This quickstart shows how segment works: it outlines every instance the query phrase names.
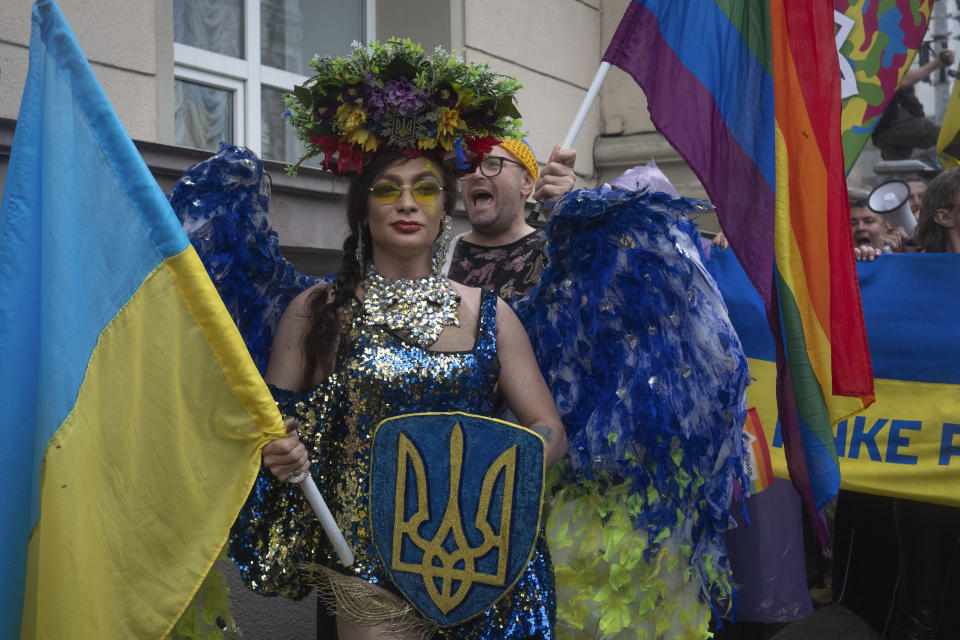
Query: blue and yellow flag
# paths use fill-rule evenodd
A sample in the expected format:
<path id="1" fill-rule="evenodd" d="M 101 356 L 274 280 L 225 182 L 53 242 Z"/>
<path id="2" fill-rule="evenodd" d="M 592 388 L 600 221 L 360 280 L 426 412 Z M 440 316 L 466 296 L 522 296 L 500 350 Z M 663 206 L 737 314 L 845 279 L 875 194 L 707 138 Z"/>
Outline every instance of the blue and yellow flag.
<path id="1" fill-rule="evenodd" d="M 960 84 L 955 81 L 938 137 L 936 148 L 941 167 L 946 171 L 960 166 Z"/>
<path id="2" fill-rule="evenodd" d="M 860 414 L 839 421 L 833 428 L 832 439 L 839 465 L 842 489 L 960 506 L 960 360 L 960 342 L 957 338 L 957 318 L 960 313 L 960 285 L 954 275 L 960 268 L 960 254 L 891 254 L 857 265 L 876 393 L 876 402 Z M 775 476 L 787 477 L 782 438 L 776 412 L 774 343 L 765 323 L 761 303 L 731 251 L 712 251 L 710 269 L 717 281 L 749 361 L 751 376 L 757 380 L 747 390 L 747 406 L 755 409 L 771 447 L 771 460 Z"/>
<path id="3" fill-rule="evenodd" d="M 34 6 L 29 66 L 0 211 L 0 424 L 3 446 L 0 450 L 0 638 L 160 638 L 170 630 L 213 563 L 258 472 L 261 446 L 271 437 L 284 436 L 280 416 L 235 327 L 161 191 L 116 116 L 56 4 L 42 0 Z"/>

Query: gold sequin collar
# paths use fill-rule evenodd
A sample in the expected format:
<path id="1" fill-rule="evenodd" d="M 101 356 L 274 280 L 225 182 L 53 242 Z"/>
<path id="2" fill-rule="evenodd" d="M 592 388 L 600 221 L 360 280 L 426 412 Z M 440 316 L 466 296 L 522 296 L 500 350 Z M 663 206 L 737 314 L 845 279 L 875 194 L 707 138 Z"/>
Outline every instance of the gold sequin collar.
<path id="1" fill-rule="evenodd" d="M 436 342 L 445 326 L 460 327 L 458 312 L 460 297 L 450 286 L 445 277 L 436 275 L 413 279 L 394 279 L 381 276 L 371 264 L 362 284 L 365 292 L 363 301 L 364 323 L 368 326 L 385 326 L 390 329 L 409 332 L 409 340 L 421 347 L 426 348 Z"/>

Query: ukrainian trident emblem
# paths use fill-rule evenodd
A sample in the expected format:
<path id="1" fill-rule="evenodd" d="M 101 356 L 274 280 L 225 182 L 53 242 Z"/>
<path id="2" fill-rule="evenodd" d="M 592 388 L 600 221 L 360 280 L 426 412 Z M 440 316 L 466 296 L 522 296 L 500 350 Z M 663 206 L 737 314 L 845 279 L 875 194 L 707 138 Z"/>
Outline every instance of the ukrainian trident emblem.
<path id="1" fill-rule="evenodd" d="M 544 445 L 539 436 L 528 430 L 502 421 L 457 412 L 414 414 L 384 420 L 375 431 L 371 460 L 370 513 L 374 544 L 390 577 L 405 596 L 424 616 L 441 626 L 455 625 L 489 608 L 516 583 L 530 559 L 538 534 L 544 472 Z"/>
<path id="2" fill-rule="evenodd" d="M 427 130 L 427 122 L 419 115 L 404 115 L 392 112 L 385 115 L 380 123 L 380 134 L 389 139 L 393 145 L 400 147 L 416 147 L 417 140 L 426 136 Z"/>

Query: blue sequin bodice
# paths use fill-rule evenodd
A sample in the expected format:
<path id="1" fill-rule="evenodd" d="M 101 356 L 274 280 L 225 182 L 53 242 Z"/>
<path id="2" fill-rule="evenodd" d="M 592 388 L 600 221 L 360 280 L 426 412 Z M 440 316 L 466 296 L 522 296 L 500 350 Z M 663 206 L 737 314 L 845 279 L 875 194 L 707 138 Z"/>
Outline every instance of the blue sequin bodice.
<path id="1" fill-rule="evenodd" d="M 300 420 L 298 432 L 310 455 L 313 476 L 354 553 L 356 562 L 347 570 L 338 565 L 336 556 L 297 487 L 276 481 L 264 467 L 231 534 L 231 554 L 247 584 L 256 591 L 300 599 L 314 587 L 299 568 L 302 564 L 319 564 L 338 569 L 394 591 L 372 543 L 368 510 L 370 453 L 375 428 L 384 418 L 429 411 L 457 411 L 493 416 L 499 396 L 495 388 L 501 371 L 496 349 L 496 295 L 485 291 L 482 295 L 475 342 L 471 350 L 447 352 L 427 350 L 407 342 L 402 337 L 382 327 L 367 327 L 363 321 L 362 306 L 354 299 L 344 309 L 347 329 L 334 375 L 312 390 L 300 394 L 273 388 L 282 413 Z M 555 611 L 554 577 L 542 530 L 531 561 L 512 591 L 484 613 L 460 625 L 441 631 L 443 638 L 531 638 L 552 640 Z"/>
<path id="2" fill-rule="evenodd" d="M 369 500 L 368 474 L 373 433 L 377 425 L 386 418 L 425 411 L 458 411 L 491 416 L 497 397 L 495 389 L 500 370 L 496 352 L 495 327 L 495 296 L 484 295 L 478 322 L 476 341 L 472 350 L 456 352 L 430 351 L 409 343 L 386 328 L 365 326 L 359 303 L 352 304 L 347 341 L 337 369 L 341 372 L 344 402 L 352 409 L 343 416 L 343 464 L 338 473 L 326 479 L 327 491 L 339 508 L 334 514 L 341 529 L 352 543 L 356 559 L 352 572 L 370 582 L 383 584 L 387 582 L 370 538 L 368 506 Z"/>

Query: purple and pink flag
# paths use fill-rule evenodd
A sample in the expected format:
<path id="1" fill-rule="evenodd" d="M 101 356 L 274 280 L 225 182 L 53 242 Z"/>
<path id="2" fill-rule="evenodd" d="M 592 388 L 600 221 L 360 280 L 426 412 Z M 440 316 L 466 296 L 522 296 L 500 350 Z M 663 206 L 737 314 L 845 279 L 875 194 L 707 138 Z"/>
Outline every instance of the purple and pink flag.
<path id="1" fill-rule="evenodd" d="M 652 122 L 685 159 L 702 182 L 716 208 L 720 223 L 746 274 L 763 299 L 777 351 L 779 413 L 791 478 L 811 512 L 816 512 L 835 495 L 840 482 L 831 424 L 873 402 L 873 382 L 853 254 L 841 137 L 840 77 L 832 4 L 770 0 L 635 0 L 629 5 L 603 59 L 631 74 L 646 94 Z"/>

